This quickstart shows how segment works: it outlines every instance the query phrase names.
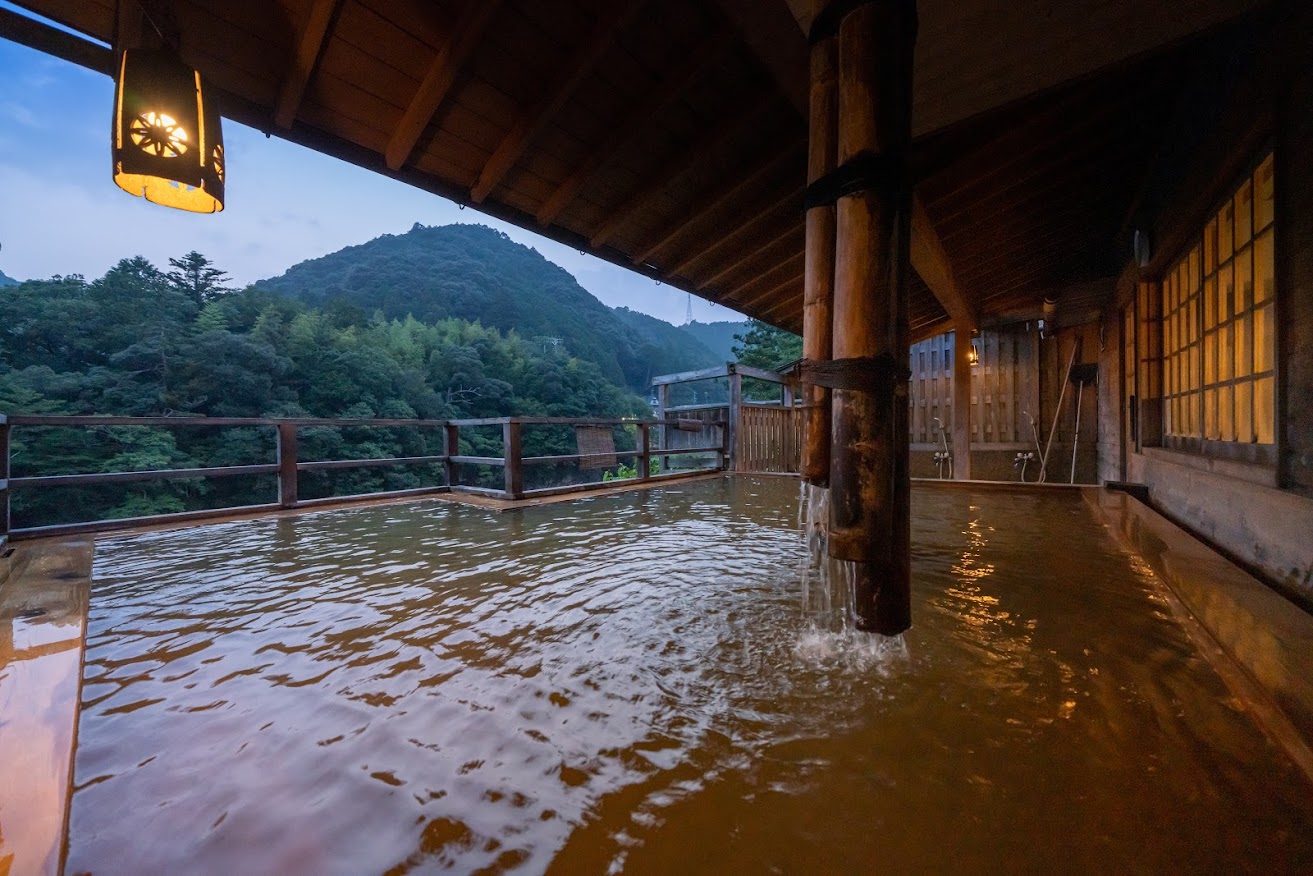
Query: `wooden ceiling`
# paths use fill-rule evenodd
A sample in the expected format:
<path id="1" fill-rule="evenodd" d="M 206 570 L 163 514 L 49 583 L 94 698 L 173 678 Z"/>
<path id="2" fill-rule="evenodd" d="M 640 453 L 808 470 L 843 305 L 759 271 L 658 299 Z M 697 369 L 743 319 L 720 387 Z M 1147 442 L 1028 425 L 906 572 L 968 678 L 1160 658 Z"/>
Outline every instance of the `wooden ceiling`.
<path id="1" fill-rule="evenodd" d="M 145 0 L 157 24 L 177 34 L 183 55 L 220 90 L 223 113 L 238 121 L 384 173 L 793 331 L 801 329 L 807 0 Z M 919 209 L 910 308 L 914 338 L 942 331 L 951 311 L 986 320 L 1035 308 L 1046 292 L 1114 272 L 1113 247 L 1177 92 L 1195 62 L 1190 38 L 1261 4 L 1255 0 L 1047 0 L 1041 7 L 1002 0 L 921 0 L 913 164 L 918 174 Z M 113 68 L 110 51 L 0 9 L 0 34 L 107 73 Z M 20 6 L 111 45 L 120 26 L 116 0 L 20 0 Z"/>

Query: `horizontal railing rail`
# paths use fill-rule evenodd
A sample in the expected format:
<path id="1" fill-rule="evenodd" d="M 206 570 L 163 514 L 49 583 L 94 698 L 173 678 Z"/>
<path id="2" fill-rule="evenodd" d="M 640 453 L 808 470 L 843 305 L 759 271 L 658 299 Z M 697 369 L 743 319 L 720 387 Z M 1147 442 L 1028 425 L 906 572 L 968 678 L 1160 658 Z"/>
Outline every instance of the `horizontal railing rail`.
<path id="1" fill-rule="evenodd" d="M 651 460 L 687 454 L 716 454 L 716 471 L 725 468 L 728 449 L 726 429 L 721 421 L 702 424 L 702 430 L 719 429 L 720 440 L 705 447 L 653 448 L 651 438 L 654 427 L 688 427 L 688 421 L 677 418 L 517 417 L 451 419 L 365 419 L 165 416 L 143 417 L 79 415 L 0 415 L 0 548 L 8 539 L 105 531 L 136 526 L 366 499 L 458 492 L 504 499 L 519 499 L 586 490 L 608 485 L 602 482 L 536 489 L 524 488 L 524 466 L 565 464 L 598 458 L 599 454 L 564 454 L 526 457 L 522 452 L 522 427 L 531 426 L 635 427 L 638 448 L 600 454 L 605 460 L 636 460 L 636 477 L 640 480 L 686 475 L 693 472 L 651 475 Z M 75 428 L 130 427 L 271 428 L 276 430 L 275 463 L 148 470 L 11 476 L 11 434 L 14 427 Z M 278 501 L 128 518 L 11 528 L 11 495 L 19 490 L 98 486 L 159 480 L 180 480 L 277 475 Z M 299 460 L 298 452 L 299 429 L 316 427 L 347 428 L 419 428 L 443 430 L 443 453 L 430 455 L 357 459 Z M 436 464 L 443 467 L 443 485 L 308 500 L 299 498 L 299 473 Z M 459 454 L 461 428 L 501 427 L 503 450 L 501 457 Z M 460 483 L 460 466 L 492 466 L 503 470 L 502 490 Z"/>

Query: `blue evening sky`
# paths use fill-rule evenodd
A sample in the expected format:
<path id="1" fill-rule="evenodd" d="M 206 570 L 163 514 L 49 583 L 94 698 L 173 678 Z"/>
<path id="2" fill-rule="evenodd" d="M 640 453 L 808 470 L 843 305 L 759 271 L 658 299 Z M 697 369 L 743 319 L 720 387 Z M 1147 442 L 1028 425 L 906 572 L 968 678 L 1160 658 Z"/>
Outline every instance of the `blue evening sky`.
<path id="1" fill-rule="evenodd" d="M 93 280 L 124 256 L 140 255 L 165 268 L 168 260 L 195 248 L 209 257 L 240 285 L 279 274 L 295 263 L 388 233 L 404 233 L 414 224 L 483 223 L 503 231 L 569 271 L 587 289 L 608 305 L 629 307 L 680 325 L 684 320 L 687 294 L 590 256 L 414 188 L 225 119 L 224 133 L 229 172 L 225 210 L 217 215 L 196 215 L 161 207 L 121 192 L 111 180 L 109 138 L 113 84 L 109 78 L 0 38 L 0 271 L 19 280 L 78 273 Z M 703 322 L 742 318 L 728 309 L 693 298 L 694 318 Z"/>

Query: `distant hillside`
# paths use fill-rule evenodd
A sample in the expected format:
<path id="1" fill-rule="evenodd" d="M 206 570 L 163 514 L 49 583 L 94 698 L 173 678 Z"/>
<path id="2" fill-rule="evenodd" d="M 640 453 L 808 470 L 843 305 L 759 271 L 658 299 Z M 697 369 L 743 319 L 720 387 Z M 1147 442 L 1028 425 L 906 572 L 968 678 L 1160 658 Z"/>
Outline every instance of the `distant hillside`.
<path id="1" fill-rule="evenodd" d="M 417 224 L 403 235 L 389 235 L 293 266 L 283 275 L 258 282 L 256 287 L 285 294 L 322 308 L 356 307 L 367 315 L 379 311 L 389 319 L 411 315 L 425 323 L 453 317 L 516 333 L 525 338 L 555 338 L 573 355 L 594 363 L 614 382 L 642 392 L 652 374 L 700 367 L 716 360 L 717 356 L 700 344 L 689 345 L 675 339 L 673 325 L 652 326 L 639 314 L 613 311 L 576 283 L 574 277 L 533 250 L 483 225 L 428 227 Z"/>
<path id="2" fill-rule="evenodd" d="M 20 282 L 0 272 L 0 287 L 4 287 L 9 286 L 16 285 Z"/>
<path id="3" fill-rule="evenodd" d="M 696 338 L 665 321 L 624 307 L 612 309 L 618 318 L 643 339 L 643 344 L 638 350 L 638 357 L 650 364 L 651 372 L 644 381 L 644 385 L 654 376 L 712 366 L 728 361 L 718 355 Z"/>
<path id="4" fill-rule="evenodd" d="M 733 361 L 735 357 L 732 348 L 737 343 L 734 339 L 735 334 L 745 334 L 749 328 L 747 322 L 721 321 L 705 323 L 695 321 L 679 327 L 682 331 L 691 335 L 714 353 L 720 362 Z"/>

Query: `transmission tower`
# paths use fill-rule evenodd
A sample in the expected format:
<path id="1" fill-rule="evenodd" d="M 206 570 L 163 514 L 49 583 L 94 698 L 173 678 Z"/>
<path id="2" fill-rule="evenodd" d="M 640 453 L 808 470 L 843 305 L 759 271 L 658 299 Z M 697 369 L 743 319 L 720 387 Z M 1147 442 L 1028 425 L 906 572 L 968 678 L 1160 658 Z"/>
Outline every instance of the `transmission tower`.
<path id="1" fill-rule="evenodd" d="M 693 311 L 692 296 L 690 292 L 688 295 L 686 310 L 686 318 L 685 325 L 690 324 L 693 320 Z"/>

